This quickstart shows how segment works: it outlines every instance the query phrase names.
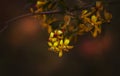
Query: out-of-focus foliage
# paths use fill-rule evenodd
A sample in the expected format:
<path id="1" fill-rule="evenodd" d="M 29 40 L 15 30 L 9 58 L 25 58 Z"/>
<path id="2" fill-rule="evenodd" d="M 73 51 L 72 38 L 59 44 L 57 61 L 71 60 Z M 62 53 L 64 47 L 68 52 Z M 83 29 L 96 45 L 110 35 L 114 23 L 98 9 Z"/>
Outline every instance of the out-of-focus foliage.
<path id="1" fill-rule="evenodd" d="M 34 17 L 38 19 L 41 26 L 42 27 L 48 29 L 49 37 L 48 41 L 49 49 L 50 50 L 58 53 L 60 58 L 63 54 L 63 51 L 68 51 L 73 48 L 73 46 L 69 46 L 70 40 L 77 35 L 82 35 L 86 33 L 90 32 L 90 33 L 94 38 L 101 34 L 101 28 L 103 23 L 109 23 L 111 21 L 112 15 L 107 10 L 104 6 L 102 1 L 96 1 L 96 4 L 88 8 L 83 8 L 85 9 L 77 8 L 77 10 L 75 6 L 75 8 L 69 8 L 64 1 L 65 0 L 38 0 L 35 6 L 37 8 L 32 8 L 31 6 L 30 10 L 34 15 L 35 13 Z M 54 13 L 56 10 L 58 14 Z M 74 13 L 74 11 L 77 11 L 77 13 Z M 60 17 L 57 15 L 60 14 Z M 51 12 L 52 11 L 54 12 Z"/>

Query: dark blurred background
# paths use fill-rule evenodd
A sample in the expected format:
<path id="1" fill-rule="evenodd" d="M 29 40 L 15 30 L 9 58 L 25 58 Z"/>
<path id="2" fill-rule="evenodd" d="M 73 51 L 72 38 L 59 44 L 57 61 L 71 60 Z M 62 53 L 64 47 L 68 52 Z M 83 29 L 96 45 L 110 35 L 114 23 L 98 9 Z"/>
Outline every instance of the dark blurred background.
<path id="1" fill-rule="evenodd" d="M 75 45 L 74 49 L 73 49 L 69 52 L 64 54 L 62 58 L 59 58 L 56 53 L 51 52 L 47 50 L 48 46 L 47 45 L 47 39 L 48 35 L 46 30 L 42 29 L 38 24 L 36 20 L 31 17 L 27 17 L 8 24 L 8 28 L 2 32 L 0 34 L 0 76 L 120 76 L 120 24 L 120 0 L 105 0 L 109 2 L 110 2 L 108 9 L 113 14 L 113 18 L 111 22 L 111 23 L 103 25 L 104 29 L 101 35 L 95 39 L 90 36 L 91 35 L 83 36 L 79 37 L 79 38 Z M 28 9 L 30 5 L 31 6 L 30 0 L 0 0 L 0 26 L 1 30 L 5 25 L 6 27 L 5 22 L 17 16 L 28 13 Z M 68 4 L 69 3 L 75 4 L 78 0 L 68 0 Z M 95 0 L 93 0 L 84 0 L 82 1 L 91 2 Z"/>

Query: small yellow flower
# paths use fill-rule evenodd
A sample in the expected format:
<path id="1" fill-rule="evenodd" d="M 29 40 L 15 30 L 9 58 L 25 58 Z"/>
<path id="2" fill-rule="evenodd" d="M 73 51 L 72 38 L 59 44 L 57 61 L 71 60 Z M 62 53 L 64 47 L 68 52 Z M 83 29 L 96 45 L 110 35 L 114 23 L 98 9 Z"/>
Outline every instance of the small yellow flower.
<path id="1" fill-rule="evenodd" d="M 73 46 L 69 46 L 70 40 L 70 39 L 65 38 L 63 43 L 63 40 L 60 40 L 60 44 L 59 48 L 64 51 L 68 51 L 68 50 L 73 48 Z"/>
<path id="2" fill-rule="evenodd" d="M 100 26 L 102 23 L 102 21 L 98 21 L 97 17 L 94 15 L 91 17 L 91 25 L 95 26 L 94 27 L 94 32 L 91 32 L 92 36 L 95 37 L 99 34 L 98 33 L 100 34 L 101 33 L 101 29 Z"/>
<path id="3" fill-rule="evenodd" d="M 94 25 L 98 25 L 102 24 L 102 21 L 98 21 L 98 19 L 94 14 L 91 18 L 91 24 Z"/>

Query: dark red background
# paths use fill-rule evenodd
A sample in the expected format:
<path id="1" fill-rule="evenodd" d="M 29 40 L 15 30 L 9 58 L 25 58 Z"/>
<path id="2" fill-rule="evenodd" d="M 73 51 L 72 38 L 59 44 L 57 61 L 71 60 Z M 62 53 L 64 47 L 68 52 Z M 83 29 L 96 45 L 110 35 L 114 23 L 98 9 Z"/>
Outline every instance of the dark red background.
<path id="1" fill-rule="evenodd" d="M 0 33 L 0 76 L 120 76 L 120 25 L 120 1 L 118 0 L 108 0 L 106 1 L 112 2 L 109 6 L 109 10 L 113 15 L 112 23 L 104 25 L 104 31 L 102 37 L 98 37 L 94 39 L 89 35 L 80 37 L 75 45 L 74 49 L 73 49 L 69 52 L 64 54 L 62 58 L 58 58 L 57 54 L 52 52 L 47 51 L 47 36 L 48 38 L 47 32 L 40 27 L 35 20 L 30 17 L 25 18 L 12 23 L 7 24 L 10 26 L 6 29 L 6 30 Z M 1 0 L 0 3 L 0 26 L 1 30 L 5 25 L 6 27 L 5 22 L 15 17 L 23 14 L 28 13 L 27 8 L 28 6 L 29 8 L 28 0 Z M 92 0 L 85 0 L 89 2 Z M 75 4 L 74 0 L 72 3 Z M 67 1 L 71 2 L 71 0 Z"/>

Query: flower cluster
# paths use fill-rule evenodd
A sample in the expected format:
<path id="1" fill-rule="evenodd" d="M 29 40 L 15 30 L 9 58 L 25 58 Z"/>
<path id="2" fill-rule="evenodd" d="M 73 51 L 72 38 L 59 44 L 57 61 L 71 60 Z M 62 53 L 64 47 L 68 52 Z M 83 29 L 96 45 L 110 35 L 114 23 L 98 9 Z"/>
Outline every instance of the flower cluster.
<path id="1" fill-rule="evenodd" d="M 61 57 L 63 55 L 63 51 L 67 51 L 65 52 L 70 51 L 68 50 L 73 48 L 73 46 L 69 46 L 70 40 L 69 38 L 64 38 L 63 33 L 61 30 L 56 30 L 52 32 L 51 32 L 49 37 L 48 44 L 50 48 L 48 49 L 57 53 L 59 53 L 59 57 Z"/>
<path id="2" fill-rule="evenodd" d="M 80 29 L 78 33 L 81 34 L 84 32 L 91 32 L 91 33 L 93 37 L 97 37 L 97 35 L 101 33 L 101 24 L 105 23 L 106 22 L 110 22 L 110 21 L 112 17 L 112 16 L 108 11 L 107 13 L 106 9 L 104 9 L 101 1 L 97 1 L 96 4 L 96 6 L 91 8 L 91 11 L 85 10 L 82 11 L 81 14 L 80 18 L 82 19 L 82 23 L 80 23 L 79 27 L 81 30 Z M 103 13 L 104 17 L 101 16 L 101 13 Z"/>
<path id="3" fill-rule="evenodd" d="M 112 14 L 107 11 L 103 5 L 104 4 L 100 1 L 96 1 L 96 4 L 90 7 L 86 8 L 85 8 L 81 10 L 81 8 L 71 8 L 67 7 L 65 2 L 63 1 L 65 0 L 38 0 L 35 6 L 36 8 L 37 9 L 31 8 L 30 7 L 30 11 L 36 15 L 34 17 L 38 19 L 41 26 L 41 27 L 46 28 L 47 28 L 49 35 L 48 43 L 49 47 L 49 50 L 53 51 L 59 54 L 59 58 L 60 57 L 63 55 L 63 51 L 68 51 L 73 48 L 73 46 L 69 46 L 70 41 L 79 35 L 84 35 L 82 34 L 87 33 L 89 32 L 94 38 L 101 34 L 102 29 L 101 28 L 103 23 L 108 23 L 110 22 L 112 18 Z M 55 12 L 56 10 L 60 10 L 56 12 Z M 60 13 L 56 15 L 55 13 Z M 78 11 L 75 11 L 76 10 Z M 79 11 L 80 10 L 82 11 Z"/>

